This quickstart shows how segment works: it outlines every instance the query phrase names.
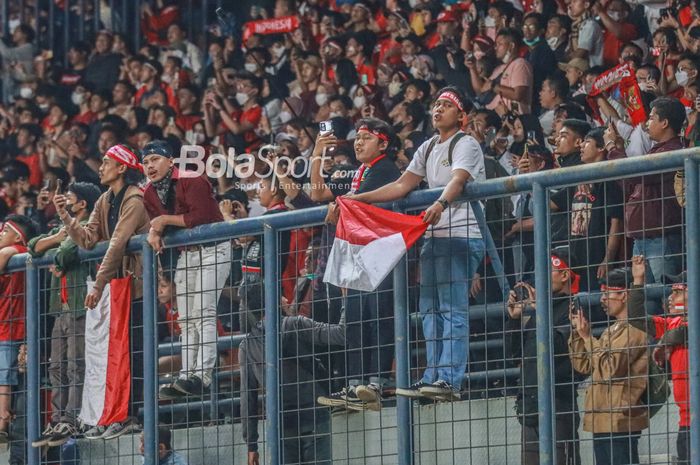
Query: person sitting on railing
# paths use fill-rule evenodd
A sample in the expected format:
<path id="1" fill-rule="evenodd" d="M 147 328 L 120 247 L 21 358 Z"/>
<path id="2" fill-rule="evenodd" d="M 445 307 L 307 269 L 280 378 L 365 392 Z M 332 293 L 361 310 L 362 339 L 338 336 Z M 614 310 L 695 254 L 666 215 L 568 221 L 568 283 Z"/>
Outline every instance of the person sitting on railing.
<path id="1" fill-rule="evenodd" d="M 586 390 L 583 429 L 593 434 L 593 449 L 597 465 L 618 465 L 639 463 L 638 443 L 642 430 L 649 427 L 649 415 L 644 394 L 648 385 L 648 365 L 647 334 L 630 320 L 631 295 L 635 292 L 630 287 L 632 279 L 627 269 L 616 269 L 608 272 L 605 284 L 601 286 L 601 304 L 611 320 L 610 325 L 598 338 L 592 336 L 590 324 L 584 313 L 584 309 L 572 305 L 569 316 L 572 327 L 569 343 L 569 349 L 572 366 L 578 372 L 591 377 L 591 384 Z"/>
<path id="2" fill-rule="evenodd" d="M 25 273 L 23 271 L 0 275 L 0 444 L 7 444 L 9 440 L 9 433 L 12 415 L 11 408 L 11 399 L 12 387 L 19 384 L 17 365 L 20 345 L 25 337 Z M 16 215 L 8 215 L 5 219 L 0 235 L 0 272 L 4 273 L 10 259 L 17 254 L 26 253 L 28 241 L 37 234 L 38 226 L 26 216 Z"/>
<path id="3" fill-rule="evenodd" d="M 624 180 L 624 189 L 627 194 L 625 201 L 625 234 L 633 240 L 633 255 L 645 255 L 651 272 L 646 274 L 649 281 L 660 282 L 664 275 L 674 275 L 678 273 L 680 265 L 680 254 L 682 241 L 681 230 L 682 221 L 681 210 L 675 196 L 674 187 L 674 172 L 667 172 L 662 175 L 651 175 Z M 683 104 L 675 98 L 661 97 L 651 102 L 652 109 L 647 121 L 648 133 L 655 145 L 647 154 L 654 154 L 677 150 L 685 148 L 680 135 L 686 119 L 686 113 Z M 606 149 L 609 150 L 608 159 L 613 160 L 627 157 L 624 141 L 614 126 L 609 125 L 605 132 Z"/>
<path id="4" fill-rule="evenodd" d="M 558 247 L 551 251 L 551 289 L 552 305 L 551 314 L 553 367 L 555 424 L 557 435 L 555 465 L 576 465 L 581 463 L 578 442 L 578 432 L 579 420 L 576 396 L 576 385 L 578 379 L 572 369 L 567 342 L 569 337 L 570 327 L 567 318 L 572 296 L 577 293 L 580 279 L 578 275 L 572 271 L 569 265 L 574 259 L 568 247 Z M 521 446 L 521 464 L 526 465 L 539 465 L 538 378 L 537 357 L 536 313 L 536 290 L 528 283 L 519 283 L 510 293 L 507 307 L 509 318 L 505 327 L 505 348 L 508 359 L 519 362 L 521 372 L 516 400 L 516 411 L 522 427 Z"/>
<path id="5" fill-rule="evenodd" d="M 689 396 L 687 330 L 687 311 L 688 293 L 686 281 L 686 272 L 676 276 L 664 277 L 673 283 L 671 293 L 668 298 L 666 308 L 666 316 L 649 316 L 646 311 L 643 292 L 631 293 L 629 301 L 629 319 L 640 318 L 645 330 L 655 339 L 659 341 L 653 352 L 654 362 L 663 368 L 668 360 L 670 364 L 674 398 L 679 410 L 678 432 L 676 441 L 677 453 L 677 464 L 683 465 L 689 463 L 690 457 L 690 405 Z M 646 264 L 643 256 L 634 256 L 632 260 L 633 289 L 643 289 L 646 282 Z"/>
<path id="6" fill-rule="evenodd" d="M 217 331 L 216 310 L 219 297 L 230 272 L 231 246 L 227 240 L 217 244 L 195 245 L 184 248 L 177 260 L 174 283 L 177 287 L 179 322 L 182 329 L 182 368 L 178 379 L 170 385 L 163 386 L 159 392 L 160 399 L 174 399 L 186 396 L 201 396 L 212 381 L 212 371 L 217 359 Z M 142 151 L 145 172 L 150 182 L 144 191 L 144 206 L 151 220 L 148 242 L 157 253 L 165 252 L 162 238 L 165 233 L 179 229 L 189 229 L 202 225 L 223 221 L 212 187 L 205 174 L 199 175 L 190 171 L 180 170 L 174 166 L 172 148 L 165 140 L 155 140 L 146 145 Z"/>
<path id="7" fill-rule="evenodd" d="M 31 443 L 33 447 L 53 447 L 60 446 L 79 433 L 80 429 L 78 415 L 80 411 L 85 370 L 85 297 L 87 293 L 86 281 L 96 274 L 94 263 L 79 260 L 77 244 L 68 236 L 65 226 L 61 224 L 45 234 L 40 235 L 29 241 L 29 253 L 34 257 L 40 257 L 48 250 L 57 248 L 51 269 L 52 275 L 48 314 L 56 316 L 51 334 L 51 352 L 49 373 L 52 389 L 51 401 L 52 405 L 50 422 L 37 440 Z M 101 193 L 97 186 L 87 183 L 75 183 L 68 186 L 66 209 L 82 225 L 86 224 L 95 204 Z"/>
<path id="8" fill-rule="evenodd" d="M 67 198 L 63 195 L 54 195 L 54 202 L 59 217 L 62 221 L 71 239 L 84 249 L 93 249 L 99 242 L 108 241 L 109 245 L 101 261 L 92 290 L 86 295 L 84 304 L 87 309 L 95 309 L 102 298 L 104 288 L 113 278 L 132 276 L 132 295 L 131 328 L 142 328 L 142 313 L 140 300 L 143 294 L 141 256 L 125 254 L 128 242 L 134 235 L 148 233 L 149 223 L 143 200 L 143 194 L 138 185 L 142 178 L 142 169 L 139 158 L 131 148 L 125 145 L 116 145 L 106 151 L 99 169 L 100 182 L 109 189 L 100 196 L 88 221 L 83 225 L 67 211 Z M 113 439 L 138 428 L 136 417 L 136 402 L 131 401 L 129 407 L 129 417 L 108 426 L 96 425 L 85 433 L 85 437 L 91 439 Z M 130 340 L 132 359 L 131 396 L 132 400 L 143 393 L 141 369 L 142 365 L 142 337 L 134 337 Z"/>
<path id="9" fill-rule="evenodd" d="M 459 130 L 466 110 L 466 99 L 457 88 L 447 87 L 440 90 L 432 106 L 432 123 L 438 133 L 419 147 L 407 169 L 399 179 L 374 191 L 352 195 L 348 198 L 369 203 L 387 202 L 403 198 L 426 180 L 430 188 L 444 187 L 443 193 L 425 212 L 424 221 L 433 225 L 428 231 L 420 256 L 420 306 L 427 351 L 427 366 L 422 379 L 410 386 L 397 388 L 396 394 L 414 398 L 426 396 L 438 400 L 459 401 L 468 358 L 469 322 L 467 297 L 472 277 L 484 255 L 485 246 L 475 216 L 468 202 L 457 201 L 467 182 L 485 180 L 485 171 L 482 151 L 477 140 Z"/>
<path id="10" fill-rule="evenodd" d="M 280 435 L 281 439 L 280 464 L 313 463 L 317 465 L 331 465 L 331 424 L 328 409 L 316 408 L 316 397 L 328 393 L 330 372 L 315 354 L 327 353 L 332 346 L 343 347 L 346 341 L 345 314 L 341 313 L 339 324 L 320 323 L 303 316 L 281 316 L 279 327 L 281 360 L 279 374 L 281 412 L 266 412 L 268 416 L 280 413 Z M 239 347 L 239 361 L 241 369 L 241 424 L 242 436 L 248 447 L 248 465 L 259 465 L 258 442 L 258 422 L 263 410 L 259 402 L 265 382 L 265 351 L 264 302 L 261 298 L 263 290 L 258 283 L 245 289 L 247 308 L 256 310 L 248 311 L 249 331 Z"/>

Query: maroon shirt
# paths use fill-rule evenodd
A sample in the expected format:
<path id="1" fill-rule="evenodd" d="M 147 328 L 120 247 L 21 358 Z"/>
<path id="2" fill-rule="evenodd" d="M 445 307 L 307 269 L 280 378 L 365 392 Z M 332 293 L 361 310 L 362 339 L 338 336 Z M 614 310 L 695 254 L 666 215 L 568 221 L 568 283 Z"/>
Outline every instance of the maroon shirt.
<path id="1" fill-rule="evenodd" d="M 636 239 L 660 237 L 664 234 L 679 234 L 682 221 L 681 209 L 676 199 L 674 189 L 674 171 L 660 174 L 628 178 L 623 181 L 623 187 L 626 196 L 625 205 L 625 231 L 627 236 Z M 680 138 L 677 137 L 656 145 L 649 151 L 649 155 L 669 151 L 683 149 L 684 146 Z M 626 157 L 626 153 L 618 149 L 612 149 L 608 155 L 608 159 L 612 160 Z"/>
<path id="2" fill-rule="evenodd" d="M 200 176 L 191 171 L 180 171 L 173 167 L 171 190 L 167 206 L 163 205 L 158 196 L 155 187 L 149 183 L 144 191 L 144 202 L 147 213 L 151 219 L 164 215 L 182 215 L 187 228 L 192 228 L 200 225 L 221 222 L 223 218 L 214 194 L 213 188 L 205 175 Z M 174 200 L 172 195 L 174 190 Z"/>

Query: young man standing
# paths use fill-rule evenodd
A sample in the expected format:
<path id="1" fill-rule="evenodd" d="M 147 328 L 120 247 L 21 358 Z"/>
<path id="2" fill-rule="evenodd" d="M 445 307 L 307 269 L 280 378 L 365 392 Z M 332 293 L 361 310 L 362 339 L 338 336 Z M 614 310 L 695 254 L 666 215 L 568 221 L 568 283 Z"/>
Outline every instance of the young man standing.
<path id="1" fill-rule="evenodd" d="M 94 271 L 94 264 L 80 261 L 78 254 L 78 246 L 67 234 L 65 227 L 61 225 L 29 241 L 29 252 L 34 257 L 42 256 L 46 251 L 57 247 L 52 270 L 51 294 L 49 300 L 49 314 L 56 315 L 51 336 L 51 358 L 49 368 L 49 374 L 52 387 L 52 410 L 51 421 L 42 434 L 40 438 L 31 444 L 35 447 L 49 446 L 54 447 L 62 445 L 79 432 L 78 416 L 81 406 L 83 381 L 85 370 L 85 297 L 87 292 L 86 283 Z M 92 210 L 101 193 L 97 186 L 87 183 L 74 183 L 68 187 L 66 210 L 82 225 L 86 224 Z"/>
<path id="2" fill-rule="evenodd" d="M 444 187 L 444 191 L 438 200 L 426 210 L 424 220 L 434 226 L 429 230 L 420 254 L 421 281 L 419 306 L 423 322 L 423 333 L 426 339 L 427 367 L 421 380 L 409 387 L 396 389 L 397 394 L 412 397 L 427 396 L 442 400 L 455 400 L 461 398 L 461 387 L 467 365 L 469 325 L 467 296 L 472 277 L 484 255 L 484 242 L 469 202 L 457 201 L 467 181 L 485 181 L 483 153 L 477 141 L 459 130 L 465 114 L 466 100 L 457 88 L 448 87 L 441 89 L 432 107 L 432 122 L 438 134 L 420 146 L 406 171 L 399 179 L 371 192 L 351 195 L 352 199 L 370 203 L 388 202 L 404 197 L 426 179 L 430 188 Z"/>
<path id="3" fill-rule="evenodd" d="M 178 379 L 170 385 L 162 387 L 159 394 L 162 399 L 172 399 L 188 395 L 201 396 L 203 391 L 212 381 L 212 371 L 217 359 L 217 333 L 216 310 L 219 297 L 230 271 L 231 246 L 227 240 L 216 244 L 186 246 L 178 258 L 174 283 L 177 289 L 178 319 L 182 332 L 182 368 Z M 176 229 L 190 229 L 200 225 L 224 221 L 207 175 L 178 170 L 173 163 L 173 150 L 167 142 L 157 139 L 146 145 L 142 152 L 145 173 L 150 182 L 144 193 L 145 207 L 151 220 L 148 242 L 158 254 L 163 251 L 162 237 L 166 232 Z"/>
<path id="4" fill-rule="evenodd" d="M 135 235 L 148 232 L 149 222 L 143 202 L 143 194 L 137 183 L 142 179 L 142 168 L 137 154 L 126 145 L 115 145 L 106 151 L 99 169 L 100 182 L 109 189 L 100 196 L 86 224 L 82 224 L 78 219 L 70 215 L 67 208 L 68 197 L 56 194 L 54 201 L 58 214 L 72 240 L 81 248 L 92 249 L 101 241 L 109 241 L 109 246 L 100 264 L 92 291 L 86 294 L 84 306 L 89 309 L 94 309 L 101 299 L 104 288 L 112 279 L 132 275 L 132 300 L 131 323 L 132 330 L 139 331 L 142 326 L 142 312 L 138 301 L 142 296 L 141 267 L 141 257 L 134 255 L 127 255 L 125 251 L 129 240 Z M 141 377 L 137 374 L 142 365 L 142 337 L 137 334 L 131 337 L 132 369 L 132 379 L 130 411 L 132 416 L 108 426 L 96 425 L 84 435 L 88 439 L 113 439 L 139 427 L 135 418 L 136 408 L 133 399 L 143 393 Z"/>

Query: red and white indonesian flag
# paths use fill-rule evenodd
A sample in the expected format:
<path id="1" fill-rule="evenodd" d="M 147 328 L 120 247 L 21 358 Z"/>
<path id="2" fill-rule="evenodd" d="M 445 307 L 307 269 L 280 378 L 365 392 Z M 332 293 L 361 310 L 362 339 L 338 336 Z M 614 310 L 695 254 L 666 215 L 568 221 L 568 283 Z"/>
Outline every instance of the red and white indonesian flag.
<path id="1" fill-rule="evenodd" d="M 324 275 L 323 281 L 342 288 L 348 288 L 363 291 L 372 291 L 376 289 L 410 247 L 423 235 L 429 225 L 423 222 L 421 217 L 397 213 L 359 202 L 339 197 L 336 201 L 341 211 L 335 238 Z"/>
<path id="2" fill-rule="evenodd" d="M 131 304 L 131 277 L 112 279 L 104 289 L 101 299 L 95 308 L 87 311 L 85 325 L 85 378 L 82 396 L 82 405 L 79 417 L 87 425 L 106 425 L 127 420 L 131 381 L 129 340 L 129 328 Z M 88 293 L 92 290 L 94 283 L 87 281 Z"/>

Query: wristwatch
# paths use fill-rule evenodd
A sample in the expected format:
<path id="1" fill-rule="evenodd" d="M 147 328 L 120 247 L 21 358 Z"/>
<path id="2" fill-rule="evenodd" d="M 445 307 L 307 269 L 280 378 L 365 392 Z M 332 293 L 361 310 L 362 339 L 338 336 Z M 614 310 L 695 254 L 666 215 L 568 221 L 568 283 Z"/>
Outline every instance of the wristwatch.
<path id="1" fill-rule="evenodd" d="M 443 210 L 447 210 L 449 206 L 449 202 L 447 200 L 443 199 L 438 199 L 436 202 L 440 204 L 442 206 Z"/>

